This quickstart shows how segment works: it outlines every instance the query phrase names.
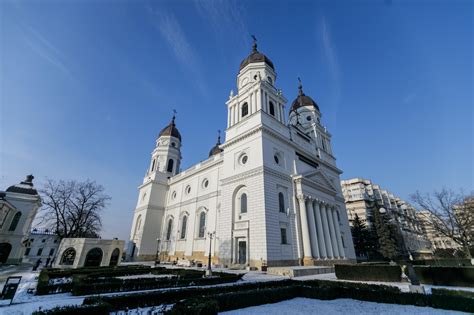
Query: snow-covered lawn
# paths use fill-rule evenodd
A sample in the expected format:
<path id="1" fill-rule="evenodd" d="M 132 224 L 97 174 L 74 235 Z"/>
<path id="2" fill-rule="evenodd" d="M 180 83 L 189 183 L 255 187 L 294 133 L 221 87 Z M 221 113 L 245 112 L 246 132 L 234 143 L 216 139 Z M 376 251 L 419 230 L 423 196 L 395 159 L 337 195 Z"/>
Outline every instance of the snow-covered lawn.
<path id="1" fill-rule="evenodd" d="M 127 279 L 134 279 L 151 278 L 171 278 L 176 277 L 176 275 L 168 274 L 162 274 L 158 275 L 150 274 L 141 274 L 139 275 L 120 276 L 115 278 L 126 280 Z"/>
<path id="2" fill-rule="evenodd" d="M 466 314 L 461 312 L 441 310 L 427 307 L 421 307 L 406 305 L 388 304 L 360 301 L 349 299 L 339 299 L 326 301 L 322 300 L 303 298 L 297 298 L 273 304 L 268 304 L 219 313 L 224 315 L 268 314 L 285 314 L 292 315 L 296 314 L 300 315 L 307 314 L 323 314 L 327 315 L 334 314 L 363 314 L 367 315 L 390 314 L 400 314 L 435 315 L 460 314 Z"/>

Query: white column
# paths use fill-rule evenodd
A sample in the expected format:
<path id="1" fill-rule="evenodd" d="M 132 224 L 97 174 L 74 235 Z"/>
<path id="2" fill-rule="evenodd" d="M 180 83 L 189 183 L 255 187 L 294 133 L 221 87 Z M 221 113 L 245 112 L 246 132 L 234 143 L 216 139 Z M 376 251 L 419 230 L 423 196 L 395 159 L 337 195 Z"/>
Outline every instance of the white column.
<path id="1" fill-rule="evenodd" d="M 283 104 L 279 103 L 281 109 L 282 117 L 281 121 L 284 125 L 285 123 L 285 114 L 283 106 Z"/>
<path id="2" fill-rule="evenodd" d="M 312 258 L 310 239 L 308 225 L 307 215 L 305 201 L 305 197 L 303 196 L 298 196 L 298 197 L 300 208 L 301 226 L 302 230 L 303 244 L 304 257 L 311 258 Z"/>
<path id="3" fill-rule="evenodd" d="M 232 126 L 231 125 L 231 109 L 229 106 L 228 111 L 228 127 Z"/>
<path id="4" fill-rule="evenodd" d="M 234 108 L 234 106 L 231 106 L 230 109 L 230 115 L 231 125 L 232 127 L 235 123 Z"/>
<path id="5" fill-rule="evenodd" d="M 332 258 L 334 257 L 330 238 L 330 234 L 327 217 L 327 209 L 325 204 L 321 204 L 321 214 L 323 226 L 324 236 L 327 254 L 327 258 Z"/>
<path id="6" fill-rule="evenodd" d="M 255 90 L 253 96 L 254 94 L 254 100 L 256 111 L 260 110 L 260 107 L 258 103 L 258 90 Z"/>
<path id="7" fill-rule="evenodd" d="M 317 229 L 317 234 L 320 252 L 320 257 L 322 258 L 326 258 L 327 256 L 326 248 L 324 238 L 323 228 L 322 223 L 320 209 L 320 205 L 318 201 L 314 202 L 314 208 L 316 221 Z"/>
<path id="8" fill-rule="evenodd" d="M 239 115 L 238 104 L 237 104 L 235 105 L 234 106 L 234 122 L 236 125 L 239 121 Z"/>
<path id="9" fill-rule="evenodd" d="M 249 111 L 250 115 L 254 113 L 253 99 L 253 95 L 254 94 L 250 93 L 249 98 Z"/>
<path id="10" fill-rule="evenodd" d="M 307 207 L 309 226 L 310 237 L 312 253 L 315 258 L 319 258 L 320 257 L 319 252 L 319 247 L 317 241 L 316 229 L 313 205 L 313 200 L 309 199 L 306 206 Z"/>
<path id="11" fill-rule="evenodd" d="M 335 223 L 335 226 L 337 242 L 339 250 L 339 254 L 341 258 L 345 258 L 345 254 L 344 249 L 342 242 L 342 235 L 340 231 L 339 222 L 337 215 L 337 209 L 334 209 L 333 214 L 333 219 Z"/>
<path id="12" fill-rule="evenodd" d="M 340 257 L 339 255 L 339 251 L 338 249 L 336 236 L 334 223 L 333 216 L 333 208 L 332 206 L 328 206 L 327 211 L 329 227 L 330 231 L 332 248 L 333 248 L 334 257 Z"/>

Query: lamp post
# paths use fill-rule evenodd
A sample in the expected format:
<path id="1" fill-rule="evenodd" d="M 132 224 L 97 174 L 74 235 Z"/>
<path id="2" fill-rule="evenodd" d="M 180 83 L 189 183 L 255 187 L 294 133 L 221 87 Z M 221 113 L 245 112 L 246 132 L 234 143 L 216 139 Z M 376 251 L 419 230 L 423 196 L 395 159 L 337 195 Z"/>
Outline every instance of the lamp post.
<path id="1" fill-rule="evenodd" d="M 213 232 L 209 232 L 207 233 L 209 237 L 209 247 L 208 262 L 208 266 L 206 272 L 206 276 L 208 277 L 212 276 L 211 259 L 211 252 L 212 248 L 211 246 L 213 237 L 214 237 L 216 233 L 215 231 Z"/>
<path id="2" fill-rule="evenodd" d="M 159 265 L 159 247 L 161 239 L 159 238 L 157 238 L 157 248 L 155 258 L 155 267 L 158 263 Z"/>

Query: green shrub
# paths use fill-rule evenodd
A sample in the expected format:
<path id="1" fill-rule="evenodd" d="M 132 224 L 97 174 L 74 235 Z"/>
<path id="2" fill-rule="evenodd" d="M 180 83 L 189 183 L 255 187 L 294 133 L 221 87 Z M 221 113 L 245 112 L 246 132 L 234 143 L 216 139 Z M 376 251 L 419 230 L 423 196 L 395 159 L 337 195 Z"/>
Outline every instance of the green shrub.
<path id="1" fill-rule="evenodd" d="M 365 281 L 376 281 L 397 282 L 401 282 L 401 270 L 400 266 L 381 265 L 342 264 L 344 265 L 335 265 L 335 272 L 338 279 L 348 280 Z"/>
<path id="2" fill-rule="evenodd" d="M 219 313 L 219 307 L 217 301 L 213 299 L 202 300 L 198 299 L 190 299 L 192 300 L 187 300 L 183 302 L 179 302 L 175 304 L 171 310 L 165 312 L 165 314 L 170 315 L 186 315 L 190 314 L 197 315 L 214 315 Z"/>
<path id="3" fill-rule="evenodd" d="M 427 260 L 416 260 L 412 261 L 412 264 L 415 265 L 437 266 L 455 267 L 456 266 L 471 266 L 470 259 L 431 259 Z"/>
<path id="4" fill-rule="evenodd" d="M 414 269 L 417 277 L 420 282 L 424 284 L 438 285 L 451 286 L 459 286 L 474 287 L 474 267 L 446 267 L 424 266 L 415 266 Z"/>
<path id="5" fill-rule="evenodd" d="M 453 290 L 441 288 L 432 288 L 431 291 L 433 295 L 444 295 L 461 296 L 474 299 L 474 292 L 470 291 L 458 290 Z"/>

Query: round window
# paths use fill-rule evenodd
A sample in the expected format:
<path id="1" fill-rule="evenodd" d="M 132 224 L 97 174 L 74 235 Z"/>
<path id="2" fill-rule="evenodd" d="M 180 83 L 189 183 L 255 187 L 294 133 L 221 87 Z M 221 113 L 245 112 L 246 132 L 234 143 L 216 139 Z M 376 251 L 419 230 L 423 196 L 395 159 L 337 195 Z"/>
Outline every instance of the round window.
<path id="1" fill-rule="evenodd" d="M 206 178 L 203 182 L 202 186 L 204 187 L 202 188 L 207 188 L 209 184 L 209 182 Z"/>
<path id="2" fill-rule="evenodd" d="M 189 194 L 191 191 L 191 187 L 189 186 L 187 186 L 185 190 L 186 194 Z"/>
<path id="3" fill-rule="evenodd" d="M 306 117 L 307 121 L 311 121 L 311 116 L 308 116 Z"/>
<path id="4" fill-rule="evenodd" d="M 172 195 L 172 199 L 175 199 L 177 194 L 176 191 L 173 191 Z"/>
<path id="5" fill-rule="evenodd" d="M 248 156 L 244 154 L 241 158 L 240 161 L 242 165 L 246 164 L 248 160 Z"/>
<path id="6" fill-rule="evenodd" d="M 174 142 L 171 143 L 172 147 L 176 147 L 176 143 Z"/>
<path id="7" fill-rule="evenodd" d="M 279 164 L 279 159 L 278 155 L 274 155 L 274 160 L 276 164 Z"/>

